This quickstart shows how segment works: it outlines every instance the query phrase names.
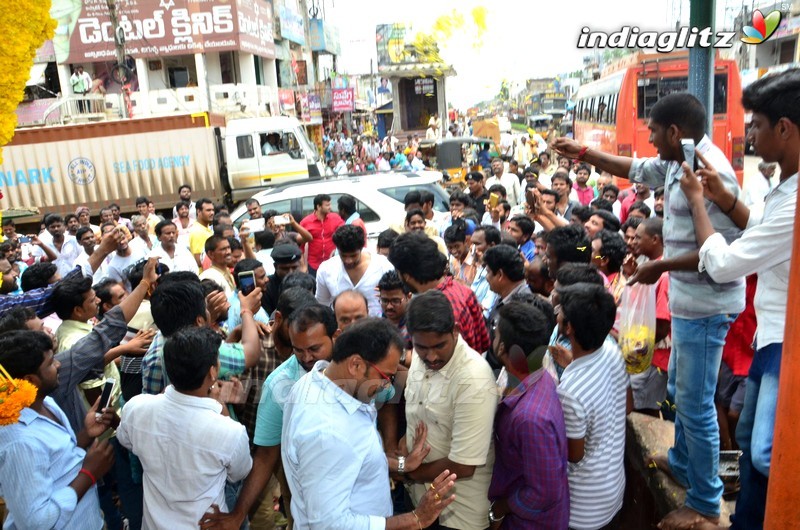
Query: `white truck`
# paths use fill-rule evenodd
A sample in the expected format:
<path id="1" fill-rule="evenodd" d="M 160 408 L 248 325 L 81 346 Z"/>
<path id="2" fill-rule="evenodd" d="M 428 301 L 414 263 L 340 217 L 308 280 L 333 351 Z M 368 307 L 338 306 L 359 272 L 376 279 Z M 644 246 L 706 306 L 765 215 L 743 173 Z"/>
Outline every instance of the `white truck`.
<path id="1" fill-rule="evenodd" d="M 37 207 L 44 213 L 70 213 L 80 205 L 87 205 L 95 216 L 100 208 L 116 201 L 124 212 L 135 212 L 135 197 L 145 196 L 154 202 L 157 210 L 170 210 L 178 200 L 178 187 L 185 183 L 192 187 L 194 199 L 205 197 L 235 204 L 270 186 L 324 174 L 324 167 L 317 150 L 307 137 L 298 119 L 286 117 L 237 118 L 225 122 L 222 116 L 200 114 L 112 121 L 74 125 L 19 129 L 12 141 L 2 149 L 3 162 L 0 168 L 1 209 Z"/>

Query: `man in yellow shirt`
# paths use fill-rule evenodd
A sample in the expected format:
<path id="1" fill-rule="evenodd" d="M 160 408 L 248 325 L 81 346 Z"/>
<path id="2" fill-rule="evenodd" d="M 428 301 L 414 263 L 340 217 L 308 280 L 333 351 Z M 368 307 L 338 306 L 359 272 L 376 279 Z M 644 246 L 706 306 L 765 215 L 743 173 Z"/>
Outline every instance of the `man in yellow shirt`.
<path id="1" fill-rule="evenodd" d="M 213 235 L 213 229 L 212 224 L 215 212 L 213 203 L 210 199 L 202 198 L 196 204 L 197 219 L 190 231 L 189 244 L 189 248 L 197 263 L 199 269 L 201 268 L 202 258 L 206 240 Z"/>

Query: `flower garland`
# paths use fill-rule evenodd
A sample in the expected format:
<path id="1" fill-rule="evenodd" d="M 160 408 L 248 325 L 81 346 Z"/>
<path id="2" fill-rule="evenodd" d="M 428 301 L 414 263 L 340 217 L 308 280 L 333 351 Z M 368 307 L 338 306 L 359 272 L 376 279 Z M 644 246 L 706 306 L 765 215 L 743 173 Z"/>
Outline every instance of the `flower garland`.
<path id="1" fill-rule="evenodd" d="M 0 365 L 0 426 L 10 425 L 18 422 L 22 409 L 31 405 L 35 400 L 38 392 L 37 387 L 26 380 L 11 378 L 7 371 Z"/>
<path id="2" fill-rule="evenodd" d="M 50 15 L 51 0 L 3 0 L 3 11 L 0 20 L 0 35 L 3 35 L 3 42 L 0 48 L 0 147 L 4 146 L 13 138 L 17 122 L 16 109 L 24 96 L 24 91 L 37 49 L 48 39 L 52 38 L 56 24 Z M 2 162 L 2 155 L 0 151 L 0 165 Z"/>

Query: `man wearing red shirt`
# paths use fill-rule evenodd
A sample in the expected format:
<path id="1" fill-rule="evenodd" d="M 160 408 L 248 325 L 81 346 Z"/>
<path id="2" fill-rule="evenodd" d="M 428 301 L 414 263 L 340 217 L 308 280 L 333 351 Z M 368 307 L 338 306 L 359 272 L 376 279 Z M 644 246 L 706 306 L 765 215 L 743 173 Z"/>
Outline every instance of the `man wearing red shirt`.
<path id="1" fill-rule="evenodd" d="M 307 245 L 307 259 L 309 271 L 315 274 L 321 263 L 329 258 L 335 249 L 332 239 L 335 230 L 345 223 L 338 214 L 331 212 L 331 197 L 326 194 L 319 194 L 313 199 L 314 211 L 301 220 L 300 225 L 307 230 L 314 237 Z"/>
<path id="2" fill-rule="evenodd" d="M 645 202 L 652 210 L 654 207 L 654 199 L 648 186 L 642 183 L 635 183 L 633 192 L 628 194 L 621 202 L 620 219 L 621 223 L 624 223 L 627 219 L 630 208 L 635 202 L 640 201 Z"/>
<path id="3" fill-rule="evenodd" d="M 417 294 L 436 289 L 444 293 L 452 307 L 455 319 L 462 337 L 471 348 L 479 353 L 487 351 L 490 345 L 489 335 L 483 315 L 483 309 L 472 290 L 459 282 L 454 281 L 453 276 L 445 276 L 445 269 L 448 264 L 447 258 L 439 251 L 436 243 L 423 233 L 410 232 L 401 235 L 395 240 L 390 248 L 389 259 L 401 278 L 409 287 L 413 294 Z"/>

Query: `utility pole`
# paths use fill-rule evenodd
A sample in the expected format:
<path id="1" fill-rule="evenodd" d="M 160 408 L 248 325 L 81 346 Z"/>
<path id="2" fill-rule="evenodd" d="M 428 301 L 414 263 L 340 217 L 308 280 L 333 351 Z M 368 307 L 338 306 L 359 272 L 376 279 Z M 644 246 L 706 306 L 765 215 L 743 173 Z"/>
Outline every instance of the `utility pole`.
<path id="1" fill-rule="evenodd" d="M 117 63 L 112 71 L 112 78 L 122 86 L 122 92 L 124 103 L 121 107 L 122 118 L 130 118 L 129 110 L 131 107 L 129 84 L 131 73 L 127 67 L 125 59 L 125 41 L 124 30 L 119 26 L 116 8 L 116 0 L 106 0 L 109 11 L 109 16 L 114 32 L 116 59 Z"/>
<path id="2" fill-rule="evenodd" d="M 713 82 L 715 51 L 711 46 L 706 47 L 694 46 L 689 50 L 689 66 L 688 91 L 702 102 L 706 108 L 707 118 L 707 132 L 710 138 L 713 133 Z M 714 31 L 715 0 L 690 0 L 690 14 L 689 27 L 697 27 L 701 31 L 707 27 Z M 715 37 L 711 36 L 712 43 Z"/>

